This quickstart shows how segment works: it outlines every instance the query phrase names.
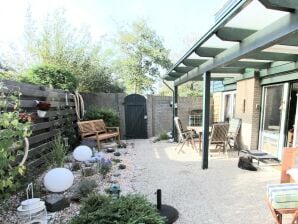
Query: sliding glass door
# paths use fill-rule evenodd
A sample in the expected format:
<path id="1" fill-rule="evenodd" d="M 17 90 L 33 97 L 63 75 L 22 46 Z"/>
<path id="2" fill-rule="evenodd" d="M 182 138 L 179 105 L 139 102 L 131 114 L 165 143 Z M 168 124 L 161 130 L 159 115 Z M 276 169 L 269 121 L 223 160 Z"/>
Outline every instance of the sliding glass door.
<path id="1" fill-rule="evenodd" d="M 267 152 L 281 159 L 282 149 L 284 145 L 285 137 L 285 124 L 288 95 L 288 91 L 289 87 L 288 83 L 283 84 L 268 86 L 263 87 L 263 92 L 262 103 L 263 101 L 262 110 L 262 115 L 260 133 L 260 142 L 259 146 L 260 150 Z"/>

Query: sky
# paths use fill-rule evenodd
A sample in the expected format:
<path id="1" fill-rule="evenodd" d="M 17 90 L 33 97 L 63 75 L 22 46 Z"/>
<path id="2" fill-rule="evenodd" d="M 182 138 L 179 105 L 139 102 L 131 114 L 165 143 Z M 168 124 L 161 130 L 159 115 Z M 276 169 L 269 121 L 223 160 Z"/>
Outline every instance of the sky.
<path id="1" fill-rule="evenodd" d="M 227 0 L 125 0 L 1 0 L 0 15 L 0 26 L 1 30 L 0 39 L 0 46 L 11 46 L 18 42 L 22 37 L 26 12 L 30 5 L 33 18 L 39 20 L 43 18 L 45 14 L 59 8 L 64 8 L 67 18 L 72 25 L 80 27 L 83 24 L 89 26 L 93 39 L 100 40 L 104 35 L 108 35 L 116 31 L 118 24 L 128 24 L 138 18 L 142 18 L 146 20 L 149 26 L 164 40 L 164 44 L 166 48 L 170 49 L 170 56 L 173 61 L 177 60 L 193 45 L 196 40 L 210 29 L 214 23 L 214 16 Z"/>

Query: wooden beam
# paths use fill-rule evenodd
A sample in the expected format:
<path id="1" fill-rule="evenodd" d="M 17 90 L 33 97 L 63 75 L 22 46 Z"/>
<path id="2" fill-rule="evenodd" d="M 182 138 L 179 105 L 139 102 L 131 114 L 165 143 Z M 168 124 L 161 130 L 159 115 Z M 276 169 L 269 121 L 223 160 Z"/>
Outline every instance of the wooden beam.
<path id="1" fill-rule="evenodd" d="M 175 81 L 175 85 L 179 85 L 184 83 L 192 79 L 197 76 L 202 76 L 206 71 L 210 71 L 215 68 L 224 67 L 229 64 L 247 56 L 247 55 L 258 52 L 271 46 L 279 43 L 298 31 L 298 13 L 291 13 L 281 18 L 272 24 L 244 39 L 241 43 L 237 44 L 230 48 L 217 55 L 213 60 L 209 60 L 203 64 L 199 67 L 194 69 L 176 80 Z"/>
<path id="2" fill-rule="evenodd" d="M 293 12 L 297 9 L 298 9 L 298 4 L 297 0 L 259 0 L 266 8 L 276 10 L 282 11 Z"/>
<path id="3" fill-rule="evenodd" d="M 207 61 L 207 59 L 185 59 L 183 62 L 184 65 L 188 66 L 197 67 Z"/>
<path id="4" fill-rule="evenodd" d="M 176 67 L 174 70 L 179 73 L 186 73 L 192 70 L 194 67 Z"/>
<path id="5" fill-rule="evenodd" d="M 220 48 L 204 47 L 200 47 L 195 50 L 195 53 L 202 57 L 214 57 L 221 53 L 222 52 L 226 50 L 225 48 Z"/>
<path id="6" fill-rule="evenodd" d="M 231 27 L 220 27 L 216 33 L 216 34 L 219 38 L 225 41 L 234 41 L 239 42 L 243 40 L 254 33 L 258 31 L 256 30 L 246 29 Z"/>

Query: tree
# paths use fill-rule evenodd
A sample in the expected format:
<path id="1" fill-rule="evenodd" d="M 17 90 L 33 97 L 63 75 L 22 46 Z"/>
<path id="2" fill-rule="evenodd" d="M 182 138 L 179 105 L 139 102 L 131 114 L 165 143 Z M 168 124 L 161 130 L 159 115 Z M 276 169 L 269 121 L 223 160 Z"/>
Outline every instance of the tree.
<path id="1" fill-rule="evenodd" d="M 198 82 L 192 81 L 181 85 L 178 88 L 178 95 L 181 96 L 202 96 L 203 94 L 203 87 L 202 82 Z M 173 93 L 171 91 L 167 86 L 163 85 L 158 91 L 158 95 L 165 96 L 172 96 Z"/>
<path id="2" fill-rule="evenodd" d="M 82 27 L 78 29 L 72 26 L 67 20 L 64 15 L 65 10 L 59 9 L 47 15 L 40 25 L 32 19 L 30 11 L 28 11 L 27 20 L 25 30 L 26 48 L 26 52 L 32 64 L 45 64 L 57 66 L 66 70 L 75 76 L 78 82 L 78 90 L 83 91 L 102 91 L 106 92 L 117 91 L 123 91 L 123 89 L 118 87 L 110 71 L 107 67 L 104 56 L 105 54 L 102 50 L 100 44 L 93 41 L 87 27 Z M 109 82 L 109 86 L 105 84 Z"/>
<path id="3" fill-rule="evenodd" d="M 116 44 L 119 48 L 118 52 L 119 54 L 114 66 L 115 70 L 114 69 L 115 74 L 122 78 L 128 92 L 138 93 L 142 93 L 150 91 L 154 92 L 153 85 L 160 74 L 162 69 L 167 69 L 172 65 L 168 57 L 169 52 L 163 45 L 161 38 L 148 26 L 144 20 L 137 20 L 131 24 L 128 28 L 120 28 L 117 34 Z"/>

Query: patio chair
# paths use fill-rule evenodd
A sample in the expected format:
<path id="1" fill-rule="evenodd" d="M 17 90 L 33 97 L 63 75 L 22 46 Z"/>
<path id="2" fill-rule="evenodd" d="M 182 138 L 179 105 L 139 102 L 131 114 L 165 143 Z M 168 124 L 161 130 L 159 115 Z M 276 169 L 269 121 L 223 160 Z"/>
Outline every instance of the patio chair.
<path id="1" fill-rule="evenodd" d="M 239 156 L 240 148 L 237 139 L 239 132 L 241 124 L 241 119 L 233 118 L 231 118 L 229 122 L 229 126 L 227 135 L 226 140 L 226 146 L 229 146 L 230 149 L 236 149 L 238 150 L 238 154 Z"/>
<path id="2" fill-rule="evenodd" d="M 187 145 L 188 144 L 190 143 L 193 149 L 197 151 L 197 150 L 192 134 L 193 136 L 193 131 L 191 130 L 183 130 L 182 124 L 180 119 L 178 118 L 180 117 L 175 117 L 174 120 L 175 125 L 178 132 L 178 144 L 176 148 L 177 149 L 180 144 L 182 144 L 178 152 L 180 152 L 187 141 Z"/>
<path id="3" fill-rule="evenodd" d="M 228 130 L 229 124 L 227 123 L 216 123 L 212 125 L 212 129 L 211 134 L 209 141 L 209 144 L 216 144 L 215 149 L 218 149 L 220 153 L 220 149 L 222 149 L 224 153 L 225 152 L 226 140 L 226 138 Z"/>

